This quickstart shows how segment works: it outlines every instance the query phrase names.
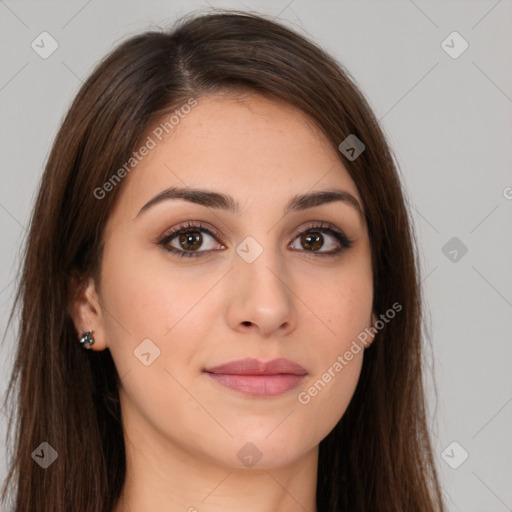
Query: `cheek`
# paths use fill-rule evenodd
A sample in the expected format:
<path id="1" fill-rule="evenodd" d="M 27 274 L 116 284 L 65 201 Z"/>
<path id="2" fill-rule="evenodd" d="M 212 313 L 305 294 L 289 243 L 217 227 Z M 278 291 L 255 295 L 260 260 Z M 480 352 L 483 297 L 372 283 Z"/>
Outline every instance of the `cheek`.
<path id="1" fill-rule="evenodd" d="M 304 436 L 308 439 L 313 439 L 319 442 L 331 432 L 344 414 L 352 398 L 359 380 L 363 359 L 363 350 L 355 356 L 348 362 L 342 363 L 335 357 L 306 383 L 298 393 L 297 398 L 297 413 L 311 420 L 304 422 Z"/>
<path id="2" fill-rule="evenodd" d="M 134 397 L 142 390 L 152 389 L 151 400 L 141 394 L 137 399 L 158 411 L 162 410 L 162 403 L 151 402 L 169 400 L 168 389 L 176 387 L 176 393 L 180 389 L 177 381 L 187 385 L 195 376 L 194 369 L 199 366 L 194 359 L 200 351 L 200 346 L 207 337 L 220 301 L 212 301 L 210 292 L 220 277 L 210 272 L 205 272 L 197 267 L 186 272 L 176 270 L 174 265 L 165 265 L 165 258 L 154 251 L 151 257 L 138 252 L 121 239 L 112 240 L 110 252 L 105 251 L 103 264 L 102 303 L 105 307 L 105 330 L 109 348 L 120 376 L 128 375 L 131 382 L 137 382 L 131 391 Z"/>
<path id="3" fill-rule="evenodd" d="M 309 307 L 326 325 L 321 327 L 321 335 L 312 335 L 314 348 L 311 352 L 311 376 L 298 391 L 297 400 L 299 407 L 304 409 L 305 414 L 318 420 L 307 426 L 314 430 L 309 434 L 313 437 L 326 436 L 343 415 L 349 404 L 359 380 L 364 354 L 364 344 L 358 338 L 370 324 L 373 298 L 373 287 L 370 274 L 356 272 L 340 274 L 338 279 L 322 286 L 321 292 L 310 297 Z"/>
<path id="4" fill-rule="evenodd" d="M 111 252 L 104 252 L 104 302 L 113 313 L 105 318 L 108 324 L 115 332 L 121 328 L 130 333 L 132 340 L 149 337 L 166 343 L 189 317 L 188 315 L 207 293 L 215 281 L 215 277 L 200 271 L 184 272 L 179 270 L 174 261 L 167 264 L 162 250 L 154 247 L 149 255 L 146 248 L 137 249 L 137 243 L 118 238 L 111 241 Z"/>
<path id="5" fill-rule="evenodd" d="M 337 305 L 336 310 L 331 310 L 329 326 L 334 333 L 330 332 L 325 336 L 315 338 L 314 349 L 311 351 L 312 361 L 309 378 L 297 392 L 297 398 L 298 407 L 306 417 L 315 418 L 312 422 L 306 423 L 309 437 L 316 439 L 323 439 L 337 424 L 345 412 L 351 400 L 359 380 L 364 354 L 364 346 L 358 341 L 358 336 L 368 325 L 368 319 L 370 314 L 371 302 L 362 298 L 358 301 L 352 296 L 343 300 L 333 301 Z"/>
<path id="6" fill-rule="evenodd" d="M 316 318 L 316 322 L 321 328 L 321 336 L 317 337 L 315 345 L 321 352 L 324 364 L 334 357 L 348 349 L 353 339 L 370 325 L 373 299 L 373 286 L 371 273 L 353 266 L 341 270 L 335 278 L 325 279 L 320 280 L 321 286 L 316 287 L 316 292 L 307 291 L 307 283 L 302 283 L 303 294 L 307 292 L 307 305 Z"/>
<path id="7" fill-rule="evenodd" d="M 187 390 L 191 387 L 193 362 L 199 343 L 208 331 L 206 322 L 199 320 L 197 312 L 201 310 L 201 301 L 214 282 L 212 277 L 191 281 L 184 273 L 176 272 L 165 274 L 166 270 L 161 263 L 157 266 L 147 255 L 144 261 L 131 250 L 122 251 L 123 245 L 121 241 L 115 253 L 105 253 L 104 260 L 103 298 L 105 330 L 110 350 L 121 379 L 120 393 L 125 420 L 130 426 L 130 431 L 139 431 L 138 442 L 143 444 L 148 423 L 163 435 L 172 438 L 177 442 L 193 437 L 189 432 L 195 429 L 212 428 L 208 417 Z M 183 418 L 178 423 L 175 418 Z"/>

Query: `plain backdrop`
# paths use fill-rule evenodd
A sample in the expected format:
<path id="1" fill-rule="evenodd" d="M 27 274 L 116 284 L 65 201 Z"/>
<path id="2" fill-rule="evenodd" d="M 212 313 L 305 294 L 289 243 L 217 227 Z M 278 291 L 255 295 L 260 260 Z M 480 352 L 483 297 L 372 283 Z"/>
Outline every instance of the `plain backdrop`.
<path id="1" fill-rule="evenodd" d="M 426 351 L 429 418 L 438 466 L 451 512 L 498 512 L 512 510 L 512 379 L 511 375 L 512 333 L 512 169 L 512 4 L 510 0 L 443 2 L 412 0 L 370 2 L 281 0 L 264 2 L 104 1 L 94 0 L 50 2 L 5 0 L 0 2 L 0 36 L 2 61 L 0 82 L 1 148 L 0 222 L 2 239 L 0 257 L 0 326 L 3 334 L 15 289 L 20 252 L 39 180 L 56 131 L 82 80 L 90 73 L 95 63 L 122 40 L 141 31 L 171 25 L 181 14 L 213 7 L 247 9 L 272 16 L 309 37 L 335 56 L 353 75 L 377 115 L 393 149 L 406 189 L 420 248 L 422 277 L 433 350 Z M 13 362 L 14 344 L 12 329 L 0 351 L 0 386 L 3 395 Z M 48 31 L 59 47 L 45 59 L 30 45 Z M 0 442 L 0 481 L 7 474 L 4 441 Z M 5 436 L 5 418 L 0 418 L 0 435 Z M 432 379 L 438 388 L 436 400 Z"/>

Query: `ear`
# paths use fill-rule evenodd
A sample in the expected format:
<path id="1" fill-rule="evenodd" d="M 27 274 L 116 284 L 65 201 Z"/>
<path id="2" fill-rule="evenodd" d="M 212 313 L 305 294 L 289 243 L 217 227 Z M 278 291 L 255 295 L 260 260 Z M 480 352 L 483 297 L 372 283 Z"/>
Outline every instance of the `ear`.
<path id="1" fill-rule="evenodd" d="M 70 301 L 68 305 L 68 311 L 71 317 L 78 335 L 78 340 L 84 332 L 93 331 L 94 343 L 89 349 L 99 351 L 107 349 L 102 310 L 100 305 L 99 296 L 96 290 L 96 286 L 93 278 L 91 277 L 84 279 L 77 276 L 72 276 L 70 282 Z"/>
<path id="2" fill-rule="evenodd" d="M 370 335 L 369 333 L 369 338 L 367 340 L 367 349 L 372 344 L 375 339 L 376 333 L 371 333 Z M 377 318 L 374 312 L 372 311 L 370 326 L 374 326 L 377 320 Z"/>

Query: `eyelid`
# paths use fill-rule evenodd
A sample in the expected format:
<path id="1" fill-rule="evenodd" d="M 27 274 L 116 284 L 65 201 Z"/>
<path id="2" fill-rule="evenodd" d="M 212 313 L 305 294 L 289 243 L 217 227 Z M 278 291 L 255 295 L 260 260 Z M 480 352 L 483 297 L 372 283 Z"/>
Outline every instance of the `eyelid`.
<path id="1" fill-rule="evenodd" d="M 328 230 L 330 229 L 334 231 L 338 234 L 348 238 L 343 230 L 339 228 L 334 224 L 330 222 L 324 221 L 319 221 L 312 220 L 314 221 L 310 221 L 293 232 L 293 240 L 299 235 L 312 229 L 324 230 Z"/>
<path id="2" fill-rule="evenodd" d="M 182 231 L 195 229 L 200 228 L 199 230 L 203 230 L 207 232 L 212 236 L 222 243 L 222 236 L 219 231 L 209 224 L 202 221 L 189 220 L 179 224 L 176 226 L 165 231 L 158 239 L 160 241 L 167 239 L 171 235 L 174 237 L 178 235 Z"/>

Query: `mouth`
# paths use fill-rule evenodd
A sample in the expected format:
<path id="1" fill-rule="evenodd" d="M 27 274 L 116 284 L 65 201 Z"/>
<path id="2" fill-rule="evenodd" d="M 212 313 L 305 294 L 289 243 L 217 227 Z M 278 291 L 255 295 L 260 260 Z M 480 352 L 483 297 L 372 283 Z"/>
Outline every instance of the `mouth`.
<path id="1" fill-rule="evenodd" d="M 205 374 L 223 386 L 250 396 L 261 397 L 274 397 L 287 392 L 298 386 L 308 373 L 303 367 L 292 361 L 282 358 L 273 360 L 265 363 L 253 358 L 248 358 L 231 362 L 203 370 Z"/>

